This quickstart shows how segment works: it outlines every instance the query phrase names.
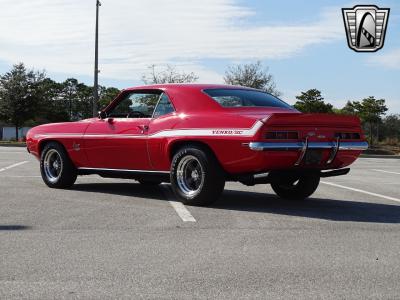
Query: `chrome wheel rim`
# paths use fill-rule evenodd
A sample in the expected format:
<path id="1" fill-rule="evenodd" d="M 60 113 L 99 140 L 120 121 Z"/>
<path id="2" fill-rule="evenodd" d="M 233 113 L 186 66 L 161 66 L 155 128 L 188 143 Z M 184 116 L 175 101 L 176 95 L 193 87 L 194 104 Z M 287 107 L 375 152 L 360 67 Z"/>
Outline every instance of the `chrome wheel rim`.
<path id="1" fill-rule="evenodd" d="M 204 183 L 204 172 L 199 160 L 195 156 L 189 155 L 182 158 L 178 164 L 177 169 L 177 183 L 179 188 L 186 197 L 192 198 L 196 196 L 201 190 Z"/>
<path id="2" fill-rule="evenodd" d="M 45 155 L 43 163 L 43 167 L 44 171 L 46 177 L 49 182 L 54 183 L 58 181 L 62 173 L 63 167 L 61 156 L 58 151 L 54 149 L 50 149 Z"/>

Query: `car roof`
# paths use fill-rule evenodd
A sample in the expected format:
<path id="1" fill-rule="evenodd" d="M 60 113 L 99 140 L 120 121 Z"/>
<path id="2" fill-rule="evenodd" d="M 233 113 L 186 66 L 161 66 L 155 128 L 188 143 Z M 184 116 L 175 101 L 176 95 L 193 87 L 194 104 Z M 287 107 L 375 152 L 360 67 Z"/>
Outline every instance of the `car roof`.
<path id="1" fill-rule="evenodd" d="M 151 90 L 160 90 L 166 93 L 172 101 L 173 104 L 177 112 L 194 112 L 209 111 L 207 112 L 216 111 L 222 111 L 227 110 L 205 93 L 203 93 L 203 90 L 210 89 L 237 89 L 255 91 L 261 91 L 252 88 L 240 86 L 221 84 L 210 84 L 188 83 L 171 83 L 167 84 L 158 84 L 138 86 L 125 89 L 123 92 L 129 92 Z"/>
<path id="2" fill-rule="evenodd" d="M 125 89 L 125 91 L 134 90 L 156 89 L 160 89 L 162 90 L 166 89 L 173 90 L 183 90 L 185 89 L 198 90 L 200 91 L 206 89 L 243 89 L 254 90 L 254 89 L 246 87 L 240 86 L 221 84 L 211 84 L 191 83 L 169 83 L 165 84 L 156 84 L 133 87 Z"/>

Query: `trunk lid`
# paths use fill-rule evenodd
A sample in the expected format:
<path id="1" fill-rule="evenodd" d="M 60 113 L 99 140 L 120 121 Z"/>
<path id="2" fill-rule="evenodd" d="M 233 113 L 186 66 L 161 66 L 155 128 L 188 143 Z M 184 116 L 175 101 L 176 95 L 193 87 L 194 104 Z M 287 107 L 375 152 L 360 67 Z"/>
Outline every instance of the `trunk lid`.
<path id="1" fill-rule="evenodd" d="M 360 119 L 355 116 L 342 115 L 328 114 L 288 114 L 274 113 L 266 122 L 267 126 L 292 127 L 324 127 L 347 128 L 352 128 L 356 129 L 360 128 Z"/>
<path id="2" fill-rule="evenodd" d="M 263 126 L 262 139 L 269 139 L 270 136 L 274 136 L 274 132 L 283 132 L 283 136 L 285 136 L 285 132 L 291 132 L 286 136 L 296 136 L 293 132 L 297 132 L 297 138 L 299 140 L 304 140 L 307 136 L 310 141 L 331 141 L 339 138 L 342 140 L 359 140 L 364 139 L 359 118 L 355 116 L 327 114 L 285 114 L 275 113 L 265 120 L 265 125 Z M 282 137 L 282 134 L 276 134 L 276 138 Z"/>

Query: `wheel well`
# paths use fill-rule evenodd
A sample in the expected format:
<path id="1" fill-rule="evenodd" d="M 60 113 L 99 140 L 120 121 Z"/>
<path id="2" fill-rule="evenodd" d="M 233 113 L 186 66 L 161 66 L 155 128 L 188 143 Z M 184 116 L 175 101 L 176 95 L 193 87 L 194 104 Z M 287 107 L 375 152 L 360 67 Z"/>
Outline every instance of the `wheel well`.
<path id="1" fill-rule="evenodd" d="M 65 149 L 63 150 L 66 150 L 64 145 L 58 141 L 56 140 L 43 140 L 45 141 L 41 141 L 39 144 L 38 151 L 39 149 L 39 157 L 40 157 L 43 150 L 46 144 L 47 145 L 49 143 L 56 143 L 60 145 Z M 66 153 L 68 153 L 67 150 Z"/>
<path id="2" fill-rule="evenodd" d="M 211 147 L 206 143 L 199 141 L 191 141 L 186 140 L 184 141 L 178 141 L 172 144 L 170 148 L 169 155 L 169 156 L 171 162 L 174 156 L 182 147 L 191 146 L 195 146 L 200 148 L 207 153 L 212 156 L 215 160 L 221 167 L 223 170 L 223 168 L 220 162 Z"/>

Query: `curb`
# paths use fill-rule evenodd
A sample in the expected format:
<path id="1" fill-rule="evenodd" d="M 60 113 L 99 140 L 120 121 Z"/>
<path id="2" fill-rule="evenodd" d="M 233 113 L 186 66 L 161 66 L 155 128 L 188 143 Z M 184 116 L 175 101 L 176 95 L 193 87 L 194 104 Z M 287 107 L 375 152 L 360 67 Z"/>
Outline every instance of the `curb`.
<path id="1" fill-rule="evenodd" d="M 11 143 L 3 143 L 5 144 L 0 143 L 0 147 L 26 147 L 26 144 L 16 143 L 15 144 Z"/>

